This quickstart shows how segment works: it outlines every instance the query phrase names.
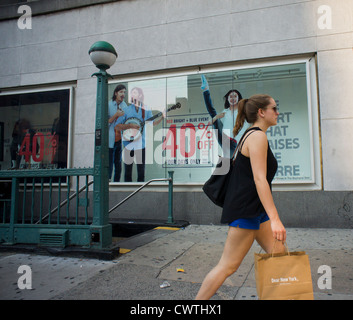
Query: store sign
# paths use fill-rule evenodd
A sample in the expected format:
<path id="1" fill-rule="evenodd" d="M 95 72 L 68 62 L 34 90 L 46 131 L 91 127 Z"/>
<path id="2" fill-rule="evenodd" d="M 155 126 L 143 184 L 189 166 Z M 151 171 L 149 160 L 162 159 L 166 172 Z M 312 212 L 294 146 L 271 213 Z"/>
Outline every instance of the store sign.
<path id="1" fill-rule="evenodd" d="M 191 114 L 185 115 L 169 116 L 166 121 L 167 126 L 166 127 L 167 131 L 163 146 L 164 155 L 165 161 L 163 167 L 173 168 L 192 167 L 212 167 L 213 151 L 217 146 L 213 138 L 213 130 L 210 124 L 210 116 L 207 114 Z"/>
<path id="2" fill-rule="evenodd" d="M 292 109 L 292 111 L 281 111 L 280 101 L 276 101 L 279 107 L 280 113 L 277 120 L 277 125 L 269 128 L 266 133 L 268 138 L 269 144 L 272 151 L 278 162 L 278 169 L 275 177 L 275 181 L 280 183 L 284 181 L 286 182 L 291 181 L 292 183 L 305 181 L 308 182 L 312 180 L 312 175 L 311 160 L 312 154 L 310 144 L 310 136 L 308 122 L 308 111 L 306 105 L 302 105 Z"/>
<path id="3" fill-rule="evenodd" d="M 45 134 L 38 132 L 33 135 L 29 133 L 25 134 L 22 141 L 17 153 L 19 157 L 23 160 L 20 165 L 20 169 L 25 169 L 30 167 L 31 169 L 40 168 L 55 168 L 54 160 L 57 153 L 58 147 L 58 135 L 55 131 L 53 134 L 49 133 Z M 40 165 L 44 163 L 44 158 L 47 165 Z"/>

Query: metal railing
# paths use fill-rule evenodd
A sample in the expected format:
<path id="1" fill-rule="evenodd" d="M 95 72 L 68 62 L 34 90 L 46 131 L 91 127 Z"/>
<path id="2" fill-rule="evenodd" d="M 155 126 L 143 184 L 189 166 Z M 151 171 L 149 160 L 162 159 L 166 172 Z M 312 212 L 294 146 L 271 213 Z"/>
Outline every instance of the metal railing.
<path id="1" fill-rule="evenodd" d="M 80 168 L 78 169 L 32 170 L 0 171 L 0 179 L 6 179 L 11 182 L 11 194 L 9 199 L 1 199 L 0 206 L 0 236 L 0 241 L 8 244 L 25 243 L 34 243 L 46 245 L 60 245 L 64 247 L 69 244 L 76 245 L 90 246 L 91 240 L 91 234 L 88 209 L 90 204 L 89 197 L 89 186 L 93 184 L 93 180 L 89 180 L 89 176 L 93 176 L 93 168 Z M 168 181 L 168 224 L 174 224 L 173 211 L 173 171 L 168 172 L 169 178 L 151 179 L 109 210 L 109 214 L 151 183 L 163 181 Z M 70 185 L 76 178 L 76 191 L 71 194 Z M 80 180 L 83 176 L 85 180 L 82 187 L 80 187 Z M 84 191 L 84 197 L 78 196 Z"/>
<path id="2" fill-rule="evenodd" d="M 62 234 L 64 229 L 66 233 L 65 244 L 80 245 L 90 245 L 89 204 L 88 186 L 94 182 L 89 180 L 89 176 L 93 176 L 93 168 L 80 168 L 76 169 L 32 170 L 0 171 L 0 178 L 9 180 L 11 183 L 11 199 L 3 199 L 2 213 L 0 216 L 0 241 L 11 244 L 20 243 L 41 243 L 41 234 L 48 234 L 48 229 L 53 235 L 50 239 L 56 239 L 55 232 L 57 230 L 57 235 Z M 71 195 L 70 185 L 76 178 L 76 192 Z M 84 186 L 80 188 L 80 178 L 84 178 Z M 84 190 L 86 190 L 84 197 L 76 197 Z M 72 201 L 75 196 L 77 201 Z M 62 209 L 65 204 L 66 208 Z"/>
<path id="3" fill-rule="evenodd" d="M 86 184 L 78 190 L 69 196 L 57 206 L 42 218 L 42 222 L 43 221 L 48 218 L 50 219 L 51 216 L 56 212 L 58 212 L 58 218 L 60 215 L 60 210 L 64 205 L 68 205 L 69 208 L 69 202 L 76 197 L 82 192 L 86 189 L 86 196 L 85 201 L 89 201 L 88 198 L 88 187 L 93 184 L 93 180 L 87 182 L 88 176 L 86 176 Z M 88 218 L 88 214 L 87 210 L 88 204 L 86 207 L 86 219 Z M 41 220 L 37 220 L 36 224 L 41 223 Z M 78 180 L 76 186 L 78 186 L 79 185 L 79 181 Z M 60 192 L 60 181 L 59 183 L 59 194 Z M 60 202 L 60 198 L 59 201 L 57 202 Z"/>
<path id="4" fill-rule="evenodd" d="M 112 212 L 132 197 L 144 188 L 150 184 L 154 182 L 168 181 L 169 182 L 168 197 L 168 218 L 167 222 L 168 224 L 172 224 L 174 223 L 173 212 L 173 176 L 174 172 L 172 171 L 168 171 L 169 178 L 162 178 L 152 179 L 145 183 L 140 187 L 133 192 L 109 210 L 109 214 Z"/>

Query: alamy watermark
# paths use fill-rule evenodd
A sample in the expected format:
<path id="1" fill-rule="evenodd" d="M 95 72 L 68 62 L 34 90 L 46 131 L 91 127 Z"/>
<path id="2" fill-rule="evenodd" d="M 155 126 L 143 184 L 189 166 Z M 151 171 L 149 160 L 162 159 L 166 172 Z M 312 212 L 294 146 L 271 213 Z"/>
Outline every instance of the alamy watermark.
<path id="1" fill-rule="evenodd" d="M 317 22 L 318 28 L 322 30 L 327 29 L 332 29 L 332 10 L 330 6 L 326 5 L 322 5 L 318 7 L 318 14 L 320 14 L 320 17 L 319 17 Z"/>
<path id="2" fill-rule="evenodd" d="M 17 22 L 18 28 L 22 30 L 27 29 L 32 29 L 32 10 L 30 6 L 26 5 L 20 5 L 17 12 L 21 14 L 22 14 L 19 18 Z"/>
<path id="3" fill-rule="evenodd" d="M 26 290 L 24 289 L 31 290 L 32 288 L 32 270 L 30 266 L 26 265 L 22 265 L 18 268 L 17 273 L 22 275 L 18 278 L 17 284 L 19 289 L 22 290 Z M 322 274 L 318 279 L 317 284 L 318 288 L 321 290 L 329 289 L 330 291 L 332 288 L 332 271 L 330 266 L 326 265 L 321 265 L 318 269 L 317 273 Z"/>
<path id="4" fill-rule="evenodd" d="M 318 28 L 321 30 L 328 29 L 332 29 L 332 10 L 330 6 L 328 5 L 320 5 L 318 8 L 317 13 L 320 15 L 317 21 Z M 19 29 L 23 30 L 28 29 L 32 29 L 32 10 L 30 6 L 28 5 L 21 5 L 18 9 L 18 13 L 22 14 L 19 18 L 17 24 Z"/>
<path id="5" fill-rule="evenodd" d="M 18 274 L 22 274 L 19 278 L 17 282 L 18 288 L 22 290 L 27 289 L 31 290 L 32 288 L 32 270 L 30 266 L 26 265 L 22 265 L 18 268 L 17 272 Z"/>
<path id="6" fill-rule="evenodd" d="M 319 274 L 323 274 L 318 278 L 317 284 L 319 289 L 322 290 L 328 289 L 331 290 L 332 288 L 332 271 L 330 266 L 326 265 L 321 265 L 320 267 L 319 265 L 318 272 Z"/>

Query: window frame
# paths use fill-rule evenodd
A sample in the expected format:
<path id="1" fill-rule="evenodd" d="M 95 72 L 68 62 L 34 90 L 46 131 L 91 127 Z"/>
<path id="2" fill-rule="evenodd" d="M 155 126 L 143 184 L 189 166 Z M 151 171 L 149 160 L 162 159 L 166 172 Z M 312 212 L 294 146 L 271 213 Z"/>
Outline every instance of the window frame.
<path id="1" fill-rule="evenodd" d="M 196 66 L 192 68 L 164 71 L 158 71 L 151 73 L 118 76 L 109 82 L 109 86 L 122 82 L 149 80 L 165 77 L 166 78 L 170 77 L 194 75 L 214 72 L 231 71 L 252 68 L 305 63 L 306 71 L 306 81 L 309 129 L 310 135 L 310 157 L 311 161 L 310 165 L 312 176 L 312 180 L 298 181 L 273 181 L 273 191 L 297 191 L 318 190 L 322 190 L 322 179 L 321 142 L 319 118 L 318 86 L 317 79 L 317 66 L 316 55 L 312 54 L 301 57 L 283 58 L 274 58 L 270 60 L 228 63 L 224 65 L 202 66 Z M 200 187 L 204 184 L 197 182 L 175 182 L 175 191 L 200 191 Z M 131 190 L 131 186 L 140 185 L 142 183 L 130 183 L 121 182 L 117 183 L 110 183 L 110 187 L 118 186 L 124 190 Z M 151 187 L 151 191 L 159 191 L 162 184 L 158 184 Z"/>
<path id="2" fill-rule="evenodd" d="M 72 152 L 73 134 L 72 125 L 73 117 L 73 113 L 74 85 L 64 85 L 63 86 L 41 87 L 30 89 L 20 89 L 8 90 L 0 92 L 0 96 L 13 95 L 18 95 L 38 93 L 48 92 L 52 91 L 69 90 L 69 100 L 68 121 L 68 130 L 67 153 L 67 169 L 71 168 L 72 158 Z"/>

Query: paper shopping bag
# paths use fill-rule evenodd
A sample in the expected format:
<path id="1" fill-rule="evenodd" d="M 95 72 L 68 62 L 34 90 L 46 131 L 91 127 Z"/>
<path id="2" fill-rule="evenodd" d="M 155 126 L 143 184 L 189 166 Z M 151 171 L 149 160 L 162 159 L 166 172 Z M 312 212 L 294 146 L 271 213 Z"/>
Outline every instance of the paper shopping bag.
<path id="1" fill-rule="evenodd" d="M 310 265 L 308 256 L 304 251 L 296 252 L 290 252 L 288 251 L 284 253 L 270 254 L 259 254 L 255 253 L 255 273 L 257 293 L 260 300 L 313 300 L 313 289 Z"/>

